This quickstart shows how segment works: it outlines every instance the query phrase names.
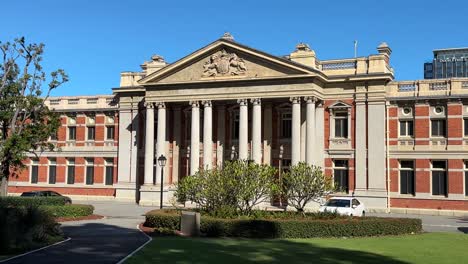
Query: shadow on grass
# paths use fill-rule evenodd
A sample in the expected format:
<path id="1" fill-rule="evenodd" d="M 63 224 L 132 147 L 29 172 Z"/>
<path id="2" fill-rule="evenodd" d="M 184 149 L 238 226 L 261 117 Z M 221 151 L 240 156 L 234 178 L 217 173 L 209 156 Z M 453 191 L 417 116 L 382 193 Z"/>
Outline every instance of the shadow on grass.
<path id="1" fill-rule="evenodd" d="M 385 263 L 401 264 L 406 263 L 387 256 L 367 252 L 343 249 L 322 247 L 312 244 L 297 241 L 285 240 L 261 240 L 239 239 L 215 239 L 168 237 L 154 237 L 153 241 L 134 257 L 130 259 L 128 263 L 220 263 L 224 264 L 233 263 L 322 263 L 330 264 L 341 263 L 358 263 L 362 264 Z M 356 243 L 360 243 L 357 239 Z"/>
<path id="2" fill-rule="evenodd" d="M 458 227 L 458 229 L 460 232 L 464 232 L 462 233 L 468 234 L 468 227 Z"/>
<path id="3" fill-rule="evenodd" d="M 127 228 L 103 223 L 90 223 L 83 222 L 81 223 L 74 223 L 70 225 L 64 225 L 62 228 L 65 234 L 73 239 L 64 243 L 5 262 L 6 264 L 21 263 L 41 264 L 62 263 L 71 264 L 110 263 L 115 264 L 148 240 L 146 236 L 136 229 Z"/>

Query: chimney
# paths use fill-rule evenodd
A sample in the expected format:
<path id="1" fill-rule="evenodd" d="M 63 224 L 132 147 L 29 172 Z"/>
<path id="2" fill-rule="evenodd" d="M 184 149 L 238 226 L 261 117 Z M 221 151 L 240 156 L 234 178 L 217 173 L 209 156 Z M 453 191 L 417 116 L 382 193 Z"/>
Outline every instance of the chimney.
<path id="1" fill-rule="evenodd" d="M 382 42 L 377 48 L 378 53 L 385 56 L 385 60 L 387 64 L 389 64 L 390 56 L 392 52 L 391 48 L 390 48 L 386 42 Z"/>

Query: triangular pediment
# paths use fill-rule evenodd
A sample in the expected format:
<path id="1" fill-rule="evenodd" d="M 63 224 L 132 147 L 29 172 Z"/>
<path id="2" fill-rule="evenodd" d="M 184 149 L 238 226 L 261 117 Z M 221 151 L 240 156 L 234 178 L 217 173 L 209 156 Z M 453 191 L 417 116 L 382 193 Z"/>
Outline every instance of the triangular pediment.
<path id="1" fill-rule="evenodd" d="M 351 108 L 352 106 L 346 103 L 341 101 L 338 101 L 332 104 L 327 108 L 331 109 L 340 109 Z"/>
<path id="2" fill-rule="evenodd" d="M 274 56 L 242 45 L 232 41 L 220 39 L 201 49 L 145 77 L 138 82 L 142 85 L 165 84 L 178 83 L 205 82 L 223 80 L 234 80 L 265 79 L 285 76 L 304 75 L 315 75 L 317 72 L 313 69 L 304 65 L 292 62 L 286 59 Z"/>

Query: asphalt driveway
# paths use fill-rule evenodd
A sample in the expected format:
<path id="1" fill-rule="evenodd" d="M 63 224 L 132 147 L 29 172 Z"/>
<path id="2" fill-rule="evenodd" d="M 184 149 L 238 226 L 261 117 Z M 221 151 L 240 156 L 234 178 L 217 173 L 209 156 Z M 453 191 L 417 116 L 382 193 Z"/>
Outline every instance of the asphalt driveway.
<path id="1" fill-rule="evenodd" d="M 137 229 L 137 225 L 144 221 L 143 213 L 151 209 L 147 207 L 140 207 L 134 204 L 121 203 L 101 202 L 76 201 L 76 203 L 86 203 L 93 204 L 96 208 L 95 213 L 106 216 L 106 219 L 83 221 L 69 222 L 63 223 L 62 228 L 64 232 L 72 240 L 5 262 L 11 264 L 17 263 L 36 264 L 65 263 L 69 264 L 78 263 L 117 263 L 143 244 L 148 241 L 148 237 Z"/>

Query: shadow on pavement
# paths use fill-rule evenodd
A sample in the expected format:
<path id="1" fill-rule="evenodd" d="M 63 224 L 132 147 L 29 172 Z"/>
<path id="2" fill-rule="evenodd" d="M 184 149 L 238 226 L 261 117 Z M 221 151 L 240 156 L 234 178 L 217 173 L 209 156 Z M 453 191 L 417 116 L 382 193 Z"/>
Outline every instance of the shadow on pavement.
<path id="1" fill-rule="evenodd" d="M 137 229 L 131 229 L 103 223 L 84 223 L 71 226 L 63 226 L 62 228 L 66 236 L 73 238 L 69 241 L 7 262 L 8 264 L 19 263 L 32 263 L 37 264 L 48 263 L 65 263 L 69 264 L 74 263 L 116 263 L 125 257 L 148 240 L 146 236 Z"/>
<path id="2" fill-rule="evenodd" d="M 401 264 L 408 263 L 386 256 L 362 251 L 323 247 L 313 244 L 289 240 L 274 240 L 224 239 L 197 239 L 174 237 L 154 237 L 153 241 L 135 256 L 129 259 L 128 263 L 221 263 L 225 264 L 236 263 L 323 263 L 331 264 L 346 263 L 354 263 L 367 264 L 382 263 Z"/>

